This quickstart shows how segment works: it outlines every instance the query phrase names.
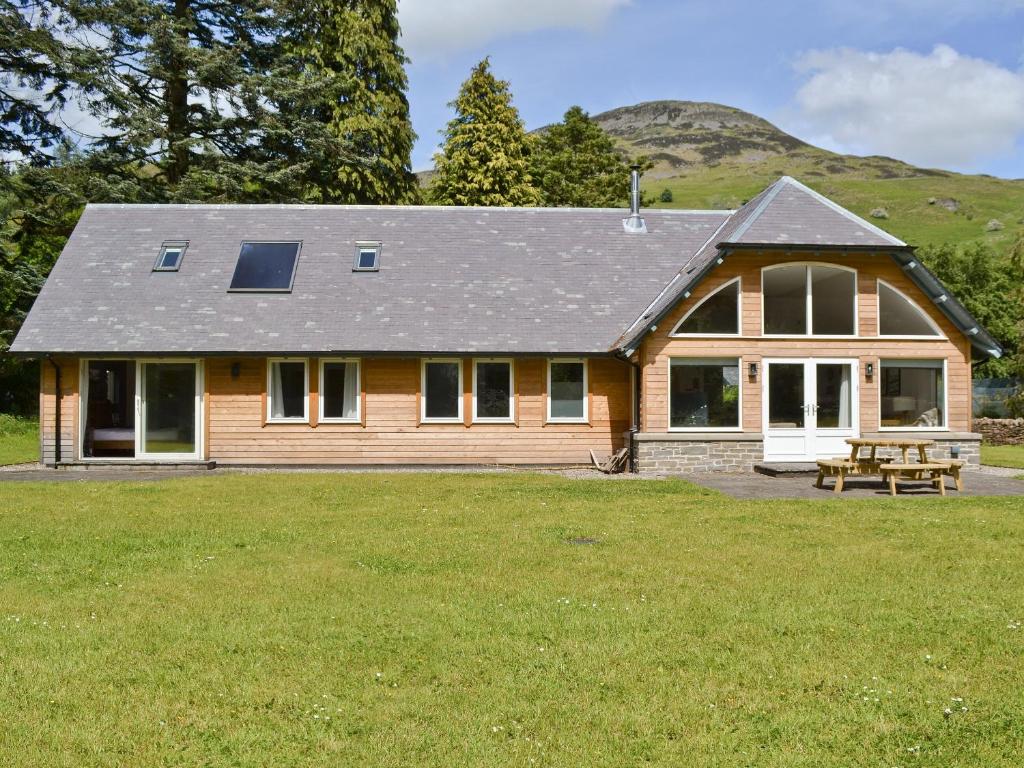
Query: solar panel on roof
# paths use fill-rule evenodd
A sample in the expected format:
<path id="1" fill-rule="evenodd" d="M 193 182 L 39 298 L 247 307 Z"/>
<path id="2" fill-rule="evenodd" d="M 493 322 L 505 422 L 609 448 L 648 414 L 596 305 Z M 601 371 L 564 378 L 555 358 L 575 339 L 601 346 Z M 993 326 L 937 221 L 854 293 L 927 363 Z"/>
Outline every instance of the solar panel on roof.
<path id="1" fill-rule="evenodd" d="M 301 242 L 243 242 L 229 288 L 232 291 L 280 291 L 287 292 L 291 290 Z"/>

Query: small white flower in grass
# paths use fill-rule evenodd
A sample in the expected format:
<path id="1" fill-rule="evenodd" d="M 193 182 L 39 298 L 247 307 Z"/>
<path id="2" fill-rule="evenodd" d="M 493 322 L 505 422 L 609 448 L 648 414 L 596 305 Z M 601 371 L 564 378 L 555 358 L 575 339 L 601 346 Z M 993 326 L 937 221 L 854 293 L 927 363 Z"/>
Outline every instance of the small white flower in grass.
<path id="1" fill-rule="evenodd" d="M 382 673 L 380 672 L 376 672 L 376 677 L 377 679 L 381 679 L 382 677 Z"/>

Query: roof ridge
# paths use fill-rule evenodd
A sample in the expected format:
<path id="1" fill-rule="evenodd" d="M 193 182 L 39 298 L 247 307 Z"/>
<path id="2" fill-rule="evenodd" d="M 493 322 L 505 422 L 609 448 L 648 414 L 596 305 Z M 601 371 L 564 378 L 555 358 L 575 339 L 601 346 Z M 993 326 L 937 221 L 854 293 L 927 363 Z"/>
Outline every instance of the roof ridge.
<path id="1" fill-rule="evenodd" d="M 730 235 L 731 241 L 738 241 L 750 228 L 763 213 L 772 200 L 776 197 L 789 177 L 783 176 L 761 192 L 764 196 L 758 203 L 753 211 Z"/>
<path id="2" fill-rule="evenodd" d="M 318 204 L 296 203 L 87 203 L 86 208 L 100 210 L 134 210 L 143 209 L 166 210 L 228 210 L 237 209 L 252 210 L 267 209 L 288 210 L 394 210 L 443 211 L 447 210 L 497 212 L 527 212 L 614 213 L 620 215 L 628 212 L 628 208 L 610 207 L 483 206 L 406 205 L 390 204 Z M 730 209 L 697 209 L 649 208 L 645 211 L 677 215 L 732 215 L 737 211 Z"/>

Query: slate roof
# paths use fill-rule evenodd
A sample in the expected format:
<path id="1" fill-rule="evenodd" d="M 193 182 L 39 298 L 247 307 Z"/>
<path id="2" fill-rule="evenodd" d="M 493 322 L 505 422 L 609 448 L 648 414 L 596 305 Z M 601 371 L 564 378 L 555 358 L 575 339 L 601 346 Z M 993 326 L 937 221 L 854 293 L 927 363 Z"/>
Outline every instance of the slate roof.
<path id="1" fill-rule="evenodd" d="M 687 297 L 703 278 L 735 250 L 773 248 L 813 250 L 819 248 L 862 249 L 890 255 L 984 355 L 999 357 L 1002 353 L 1000 345 L 941 284 L 934 275 L 910 255 L 913 249 L 905 243 L 792 178 L 783 176 L 732 214 L 676 273 L 663 290 L 634 320 L 613 346 L 622 353 L 628 351 L 680 301 Z"/>
<path id="2" fill-rule="evenodd" d="M 16 354 L 326 354 L 365 353 L 594 354 L 627 352 L 718 264 L 749 248 L 816 249 L 830 247 L 888 253 L 981 351 L 998 357 L 1000 346 L 913 256 L 911 247 L 793 179 L 784 176 L 736 211 L 645 210 L 646 235 L 624 232 L 621 211 L 616 209 L 415 207 L 406 206 L 88 205 L 12 347 Z M 301 252 L 291 293 L 230 293 L 226 290 L 244 240 L 301 240 Z M 179 272 L 153 272 L 153 265 L 163 241 L 190 241 Z M 352 272 L 356 242 L 382 241 L 380 272 Z"/>
<path id="3" fill-rule="evenodd" d="M 100 354 L 444 352 L 569 354 L 607 353 L 624 328 L 728 216 L 729 212 L 644 211 L 648 232 L 640 235 L 623 232 L 623 210 L 335 206 L 88 205 L 11 349 L 18 354 L 67 352 Z M 292 293 L 230 293 L 226 291 L 243 240 L 293 240 L 303 241 Z M 382 240 L 380 272 L 352 272 L 355 242 Z M 189 240 L 179 272 L 152 272 L 162 241 Z"/>

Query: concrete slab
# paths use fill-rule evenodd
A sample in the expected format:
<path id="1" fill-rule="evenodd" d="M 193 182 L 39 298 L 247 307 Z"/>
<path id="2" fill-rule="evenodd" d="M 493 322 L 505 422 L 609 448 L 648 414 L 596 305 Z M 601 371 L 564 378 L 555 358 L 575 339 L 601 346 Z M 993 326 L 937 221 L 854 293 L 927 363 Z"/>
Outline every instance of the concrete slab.
<path id="1" fill-rule="evenodd" d="M 847 478 L 842 494 L 834 494 L 831 479 L 826 479 L 824 489 L 815 488 L 816 476 L 786 475 L 771 477 L 761 474 L 706 473 L 685 478 L 705 488 L 714 489 L 739 499 L 817 499 L 821 500 L 845 498 L 891 498 L 887 487 L 883 487 L 880 478 Z M 975 471 L 962 474 L 965 489 L 958 494 L 949 478 L 946 479 L 947 499 L 962 496 L 1024 496 L 1024 481 L 1010 477 Z M 899 498 L 940 498 L 939 492 L 925 483 L 901 481 L 898 485 Z"/>

